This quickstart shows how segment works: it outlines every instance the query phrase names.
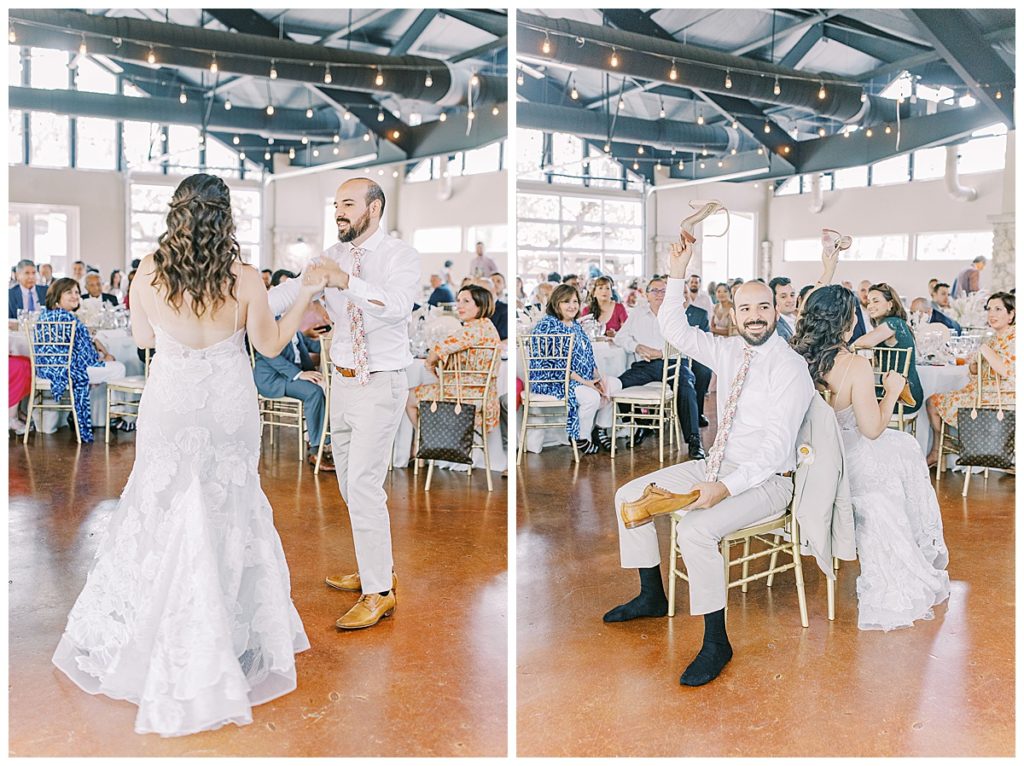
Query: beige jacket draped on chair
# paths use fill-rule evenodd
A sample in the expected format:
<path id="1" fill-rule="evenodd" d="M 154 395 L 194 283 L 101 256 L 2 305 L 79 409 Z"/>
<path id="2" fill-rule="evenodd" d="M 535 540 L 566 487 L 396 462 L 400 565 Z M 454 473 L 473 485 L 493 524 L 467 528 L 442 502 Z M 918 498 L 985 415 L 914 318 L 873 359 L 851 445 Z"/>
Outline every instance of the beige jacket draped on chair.
<path id="1" fill-rule="evenodd" d="M 829 579 L 834 579 L 832 559 L 852 560 L 856 559 L 856 549 L 853 513 L 841 431 L 833 409 L 819 396 L 814 395 L 797 436 L 798 456 L 793 504 L 794 512 L 798 521 L 804 555 L 814 555 L 819 567 Z"/>

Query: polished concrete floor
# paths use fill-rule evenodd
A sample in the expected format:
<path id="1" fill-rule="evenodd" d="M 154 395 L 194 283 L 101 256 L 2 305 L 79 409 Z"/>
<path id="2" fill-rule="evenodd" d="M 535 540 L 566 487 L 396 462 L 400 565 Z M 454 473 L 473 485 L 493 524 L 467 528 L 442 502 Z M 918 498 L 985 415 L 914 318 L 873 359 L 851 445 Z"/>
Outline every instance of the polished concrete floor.
<path id="1" fill-rule="evenodd" d="M 751 584 L 747 595 L 731 589 L 728 626 L 735 657 L 716 681 L 699 689 L 679 686 L 678 677 L 700 646 L 703 620 L 689 616 L 686 585 L 680 583 L 675 617 L 605 625 L 602 613 L 639 592 L 636 571 L 620 569 L 616 525 L 611 504 L 615 489 L 631 478 L 658 469 L 657 445 L 648 440 L 634 453 L 587 455 L 576 468 L 567 447 L 526 456 L 517 478 L 517 751 L 522 756 L 1006 756 L 1014 755 L 1014 478 L 974 479 L 968 499 L 961 498 L 962 476 L 944 476 L 938 493 L 951 560 L 952 595 L 933 620 L 888 633 L 859 631 L 856 622 L 856 563 L 844 564 L 838 577 L 836 621 L 827 620 L 825 580 L 810 558 L 804 559 L 810 628 L 801 629 L 792 571 L 778 577 L 769 591 L 762 580 Z M 657 520 L 667 574 L 668 520 Z M 714 422 L 702 432 L 706 448 L 714 438 Z"/>
<path id="2" fill-rule="evenodd" d="M 33 437 L 27 447 L 12 439 L 9 448 L 10 507 L 9 522 L 9 746 L 11 755 L 410 756 L 501 756 L 507 752 L 507 531 L 506 482 L 494 474 L 495 492 L 487 493 L 482 471 L 472 476 L 436 471 L 430 493 L 423 492 L 423 473 L 415 480 L 411 470 L 394 470 L 388 482 L 400 601 L 394 616 L 371 629 L 341 633 L 333 623 L 356 600 L 354 595 L 331 590 L 323 584 L 323 575 L 355 567 L 350 532 L 333 473 L 313 477 L 311 468 L 297 464 L 292 440 L 284 451 L 265 447 L 261 483 L 271 503 L 291 572 L 292 596 L 313 648 L 297 656 L 298 690 L 253 710 L 253 724 L 169 739 L 133 733 L 135 705 L 84 693 L 49 663 L 70 609 L 85 580 L 101 531 L 128 477 L 134 458 L 133 435 L 117 434 L 108 449 L 101 441 L 78 448 L 65 429 L 51 436 Z"/>

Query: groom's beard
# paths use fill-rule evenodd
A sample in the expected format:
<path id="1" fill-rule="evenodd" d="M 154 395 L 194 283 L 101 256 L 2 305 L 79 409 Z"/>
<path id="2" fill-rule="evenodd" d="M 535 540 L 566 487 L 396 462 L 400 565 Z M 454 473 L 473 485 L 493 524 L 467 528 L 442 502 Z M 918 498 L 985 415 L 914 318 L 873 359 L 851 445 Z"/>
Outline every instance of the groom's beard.
<path id="1" fill-rule="evenodd" d="M 368 229 L 370 221 L 370 212 L 368 209 L 356 222 L 350 225 L 344 231 L 339 228 L 338 238 L 340 242 L 349 242 L 357 238 L 361 235 Z M 347 219 L 336 219 L 337 224 L 348 223 Z"/>
<path id="2" fill-rule="evenodd" d="M 763 344 L 771 337 L 775 330 L 777 322 L 773 319 L 770 323 L 760 319 L 756 320 L 749 320 L 738 328 L 738 334 L 742 337 L 752 346 L 759 346 Z"/>

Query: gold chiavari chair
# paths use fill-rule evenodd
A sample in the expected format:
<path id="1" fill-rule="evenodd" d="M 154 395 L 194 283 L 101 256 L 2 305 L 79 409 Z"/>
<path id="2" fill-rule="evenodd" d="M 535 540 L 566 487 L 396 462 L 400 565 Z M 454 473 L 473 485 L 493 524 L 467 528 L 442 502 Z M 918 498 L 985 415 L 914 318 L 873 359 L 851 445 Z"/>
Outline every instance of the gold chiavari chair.
<path id="1" fill-rule="evenodd" d="M 298 451 L 300 463 L 305 459 L 305 433 L 304 406 L 301 400 L 286 396 L 271 398 L 258 394 L 258 405 L 259 409 L 261 434 L 265 425 L 270 427 L 270 445 L 274 444 L 274 432 L 276 428 L 296 429 L 298 436 Z M 250 341 L 249 350 L 251 367 L 255 369 L 255 351 Z"/>
<path id="2" fill-rule="evenodd" d="M 733 532 L 723 537 L 719 545 L 724 562 L 724 573 L 727 595 L 730 588 L 738 587 L 746 594 L 749 582 L 765 578 L 767 587 L 772 587 L 774 576 L 793 568 L 795 576 L 801 623 L 805 629 L 809 626 L 807 612 L 800 544 L 799 524 L 794 513 L 791 500 L 790 506 L 779 516 Z M 671 543 L 668 617 L 675 615 L 676 578 L 689 581 L 685 571 L 681 566 L 681 553 L 677 537 L 677 526 L 685 511 L 671 513 L 670 539 Z M 750 562 L 765 557 L 770 557 L 768 569 L 751 575 L 749 569 Z M 731 544 L 743 541 L 743 556 L 731 561 Z M 757 540 L 766 547 L 762 550 L 750 553 L 752 540 Z M 740 578 L 732 579 L 731 568 L 738 565 L 742 566 Z M 777 556 L 782 553 L 790 560 L 779 565 Z M 788 540 L 777 532 L 783 529 L 789 536 Z"/>
<path id="3" fill-rule="evenodd" d="M 75 394 L 71 376 L 71 361 L 76 329 L 76 321 L 28 321 L 23 325 L 28 343 L 31 366 L 31 383 L 26 424 L 23 443 L 27 444 L 35 410 L 71 411 L 77 441 L 81 443 L 81 430 L 75 405 Z M 67 379 L 67 388 L 65 393 L 69 398 L 70 404 L 61 404 L 59 400 L 45 403 L 44 394 L 51 392 L 51 383 L 47 378 L 39 377 L 38 373 L 43 370 L 56 372 Z"/>
<path id="4" fill-rule="evenodd" d="M 880 400 L 882 391 L 881 382 L 886 371 L 896 371 L 909 381 L 909 377 L 911 362 L 911 349 L 882 346 L 871 347 L 872 357 L 872 370 L 874 374 L 876 383 L 876 394 Z M 910 424 L 909 432 L 915 434 L 917 418 L 920 408 L 913 413 L 906 412 L 906 405 L 898 400 L 889 427 L 896 425 L 900 431 L 907 430 L 905 425 Z"/>
<path id="5" fill-rule="evenodd" d="M 612 398 L 613 418 L 611 433 L 612 448 L 610 457 L 616 458 L 617 430 L 623 428 L 627 430 L 632 450 L 633 434 L 639 427 L 657 431 L 659 443 L 659 462 L 664 463 L 664 440 L 665 430 L 669 430 L 669 443 L 670 449 L 676 444 L 681 445 L 683 441 L 676 407 L 676 394 L 681 362 L 679 351 L 666 344 L 663 352 L 662 381 L 624 389 Z"/>
<path id="6" fill-rule="evenodd" d="M 491 346 L 474 346 L 450 355 L 443 365 L 438 365 L 439 400 L 451 402 L 458 401 L 475 406 L 479 424 L 475 429 L 472 450 L 482 450 L 488 491 L 493 491 L 493 487 L 490 466 L 485 409 L 489 393 L 496 384 L 495 376 L 501 349 Z M 429 459 L 424 491 L 429 491 L 435 462 Z M 471 479 L 472 471 L 472 462 L 466 475 Z M 419 430 L 417 426 L 416 437 L 418 452 Z"/>
<path id="7" fill-rule="evenodd" d="M 522 398 L 522 422 L 516 465 L 520 465 L 526 446 L 526 436 L 529 429 L 565 428 L 568 417 L 568 398 L 572 353 L 575 336 L 567 334 L 533 334 L 518 338 L 518 343 L 524 383 Z M 531 389 L 533 383 L 553 383 L 558 387 L 560 395 L 534 394 Z M 578 451 L 574 440 L 569 438 L 575 462 L 579 462 Z M 551 419 L 551 414 L 565 416 L 555 420 Z"/>
<path id="8" fill-rule="evenodd" d="M 111 429 L 110 424 L 112 416 L 121 417 L 129 416 L 137 418 L 142 395 L 149 373 L 151 349 L 146 348 L 144 352 L 144 370 L 142 376 L 129 376 L 112 380 L 107 382 L 106 401 L 106 417 L 105 442 L 109 444 Z M 129 397 L 139 397 L 114 400 L 112 396 L 114 392 L 122 393 Z"/>

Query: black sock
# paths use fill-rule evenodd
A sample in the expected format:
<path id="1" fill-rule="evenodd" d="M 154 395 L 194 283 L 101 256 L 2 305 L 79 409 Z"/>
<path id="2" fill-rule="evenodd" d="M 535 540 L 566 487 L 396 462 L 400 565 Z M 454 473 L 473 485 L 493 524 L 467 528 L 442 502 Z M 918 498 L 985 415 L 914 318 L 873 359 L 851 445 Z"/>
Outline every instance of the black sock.
<path id="1" fill-rule="evenodd" d="M 697 655 L 680 677 L 680 685 L 697 686 L 706 684 L 718 677 L 724 667 L 734 655 L 725 630 L 725 608 L 704 615 L 705 627 L 703 645 Z"/>
<path id="2" fill-rule="evenodd" d="M 385 596 L 389 595 L 391 591 L 389 590 L 390 591 L 380 592 L 379 593 L 380 596 Z"/>
<path id="3" fill-rule="evenodd" d="M 618 606 L 606 613 L 603 618 L 605 622 L 617 622 L 626 621 L 642 617 L 662 617 L 667 615 L 668 603 L 661 577 L 660 565 L 638 569 L 641 585 L 641 591 L 639 595 L 627 603 Z"/>

